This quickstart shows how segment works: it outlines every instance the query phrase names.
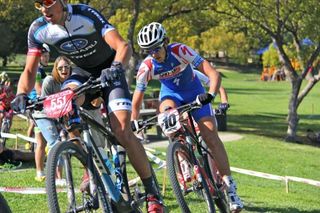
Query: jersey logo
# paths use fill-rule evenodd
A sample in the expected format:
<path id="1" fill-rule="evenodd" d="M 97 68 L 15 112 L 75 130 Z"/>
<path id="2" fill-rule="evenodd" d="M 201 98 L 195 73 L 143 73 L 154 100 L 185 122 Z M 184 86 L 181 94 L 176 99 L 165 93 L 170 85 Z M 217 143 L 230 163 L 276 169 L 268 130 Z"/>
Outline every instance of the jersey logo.
<path id="1" fill-rule="evenodd" d="M 81 49 L 87 46 L 88 42 L 86 39 L 73 39 L 75 40 L 65 42 L 62 44 L 60 46 L 61 49 L 67 52 L 70 52 Z"/>
<path id="2" fill-rule="evenodd" d="M 184 55 L 186 55 L 187 52 L 190 56 L 194 56 L 193 55 L 191 52 L 188 48 L 188 47 L 185 46 L 181 46 L 181 50 Z"/>

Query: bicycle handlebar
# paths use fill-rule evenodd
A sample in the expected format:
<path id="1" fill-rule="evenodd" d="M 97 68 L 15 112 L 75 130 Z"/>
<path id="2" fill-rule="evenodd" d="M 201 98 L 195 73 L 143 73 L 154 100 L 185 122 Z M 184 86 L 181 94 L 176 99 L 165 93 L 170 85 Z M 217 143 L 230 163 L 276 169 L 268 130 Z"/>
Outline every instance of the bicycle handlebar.
<path id="1" fill-rule="evenodd" d="M 139 120 L 137 124 L 138 124 L 138 129 L 134 128 L 133 129 L 133 124 L 132 127 L 133 131 L 138 133 L 142 131 L 142 130 L 149 129 L 153 126 L 157 125 L 157 121 L 156 121 L 160 113 L 159 113 L 146 120 Z M 179 111 L 179 114 L 183 114 L 185 112 L 191 111 L 195 109 L 203 107 L 201 106 L 203 105 L 199 105 L 196 101 L 193 101 L 193 102 L 186 104 L 180 106 L 176 108 L 175 109 Z"/>
<path id="2" fill-rule="evenodd" d="M 91 91 L 94 90 L 100 90 L 102 87 L 100 77 L 95 79 L 92 77 L 90 77 L 86 82 L 79 86 L 75 88 L 71 89 L 73 91 L 75 95 L 74 95 L 73 99 L 75 99 L 81 95 L 89 90 Z M 41 110 L 43 107 L 43 103 L 49 95 L 48 96 L 40 97 L 33 101 L 32 100 L 28 100 L 26 106 L 26 110 L 32 111 L 37 110 Z M 57 92 L 58 93 L 65 90 L 69 90 L 71 88 L 66 88 Z"/>

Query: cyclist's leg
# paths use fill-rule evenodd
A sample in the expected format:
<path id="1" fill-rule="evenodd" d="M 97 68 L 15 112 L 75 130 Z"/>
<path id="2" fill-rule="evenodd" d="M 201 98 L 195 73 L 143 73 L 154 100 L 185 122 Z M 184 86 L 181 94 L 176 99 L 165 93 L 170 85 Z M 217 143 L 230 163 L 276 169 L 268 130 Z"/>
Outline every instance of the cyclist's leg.
<path id="1" fill-rule="evenodd" d="M 203 139 L 206 143 L 212 153 L 217 164 L 218 169 L 224 181 L 228 187 L 229 204 L 232 211 L 239 212 L 244 207 L 239 197 L 236 192 L 236 184 L 231 175 L 230 167 L 228 159 L 227 153 L 221 140 L 218 135 L 216 122 L 215 117 L 210 115 L 212 111 L 211 106 L 207 105 L 194 112 L 194 117 L 198 124 Z"/>
<path id="2" fill-rule="evenodd" d="M 148 208 L 162 209 L 162 208 L 157 201 L 158 197 L 158 190 L 156 187 L 155 181 L 152 176 L 149 162 L 147 156 L 143 147 L 138 138 L 134 134 L 131 128 L 130 117 L 131 119 L 131 100 L 130 95 L 126 81 L 125 77 L 126 76 L 122 75 L 119 81 L 114 83 L 110 88 L 108 88 L 104 91 L 105 103 L 107 103 L 111 127 L 117 139 L 126 150 L 129 159 L 134 168 L 140 177 L 144 185 L 147 194 L 149 194 L 147 199 L 148 203 Z"/>

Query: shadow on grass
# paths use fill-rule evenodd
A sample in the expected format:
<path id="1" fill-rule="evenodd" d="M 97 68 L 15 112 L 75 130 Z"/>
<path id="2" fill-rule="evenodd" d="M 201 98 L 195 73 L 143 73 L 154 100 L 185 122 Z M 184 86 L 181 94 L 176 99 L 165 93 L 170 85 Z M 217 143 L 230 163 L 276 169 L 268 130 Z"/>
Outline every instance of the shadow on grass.
<path id="1" fill-rule="evenodd" d="M 282 91 L 286 92 L 288 90 L 285 88 L 282 89 L 278 88 L 228 88 L 228 94 L 252 94 L 256 95 L 257 93 L 261 94 L 265 93 L 267 94 L 271 92 L 282 92 Z"/>
<path id="2" fill-rule="evenodd" d="M 247 134 L 252 134 L 260 136 L 268 137 L 281 140 L 285 140 L 288 125 L 286 119 L 287 115 L 278 113 L 259 113 L 261 114 L 247 115 L 228 115 L 228 131 L 230 131 Z M 310 143 L 306 137 L 307 129 L 314 129 L 315 127 L 313 122 L 310 121 L 315 120 L 319 117 L 318 116 L 312 115 L 303 115 L 299 118 L 304 121 L 303 125 L 299 124 L 298 129 L 299 127 L 300 135 L 296 142 L 308 145 L 319 146 L 320 144 L 316 144 Z"/>
<path id="3" fill-rule="evenodd" d="M 287 126 L 286 121 L 286 114 L 270 114 L 262 113 L 264 114 L 246 115 L 228 115 L 228 130 L 241 133 L 247 133 L 275 138 L 283 138 L 286 131 Z"/>

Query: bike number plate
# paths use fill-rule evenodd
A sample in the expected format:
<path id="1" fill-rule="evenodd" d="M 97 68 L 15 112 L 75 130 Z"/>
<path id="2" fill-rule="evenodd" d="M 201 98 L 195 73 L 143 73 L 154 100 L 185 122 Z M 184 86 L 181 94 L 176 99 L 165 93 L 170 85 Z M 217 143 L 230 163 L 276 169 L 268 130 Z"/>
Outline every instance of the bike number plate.
<path id="1" fill-rule="evenodd" d="M 173 135 L 172 134 L 176 132 L 181 128 L 181 124 L 179 120 L 180 116 L 178 111 L 176 109 L 172 109 L 159 114 L 158 119 L 158 123 L 162 130 L 165 135 L 169 137 Z"/>
<path id="2" fill-rule="evenodd" d="M 44 101 L 43 106 L 45 114 L 50 118 L 59 118 L 63 116 L 72 110 L 72 99 L 74 95 L 74 93 L 72 90 L 68 89 L 55 94 L 53 94 L 47 97 Z"/>

